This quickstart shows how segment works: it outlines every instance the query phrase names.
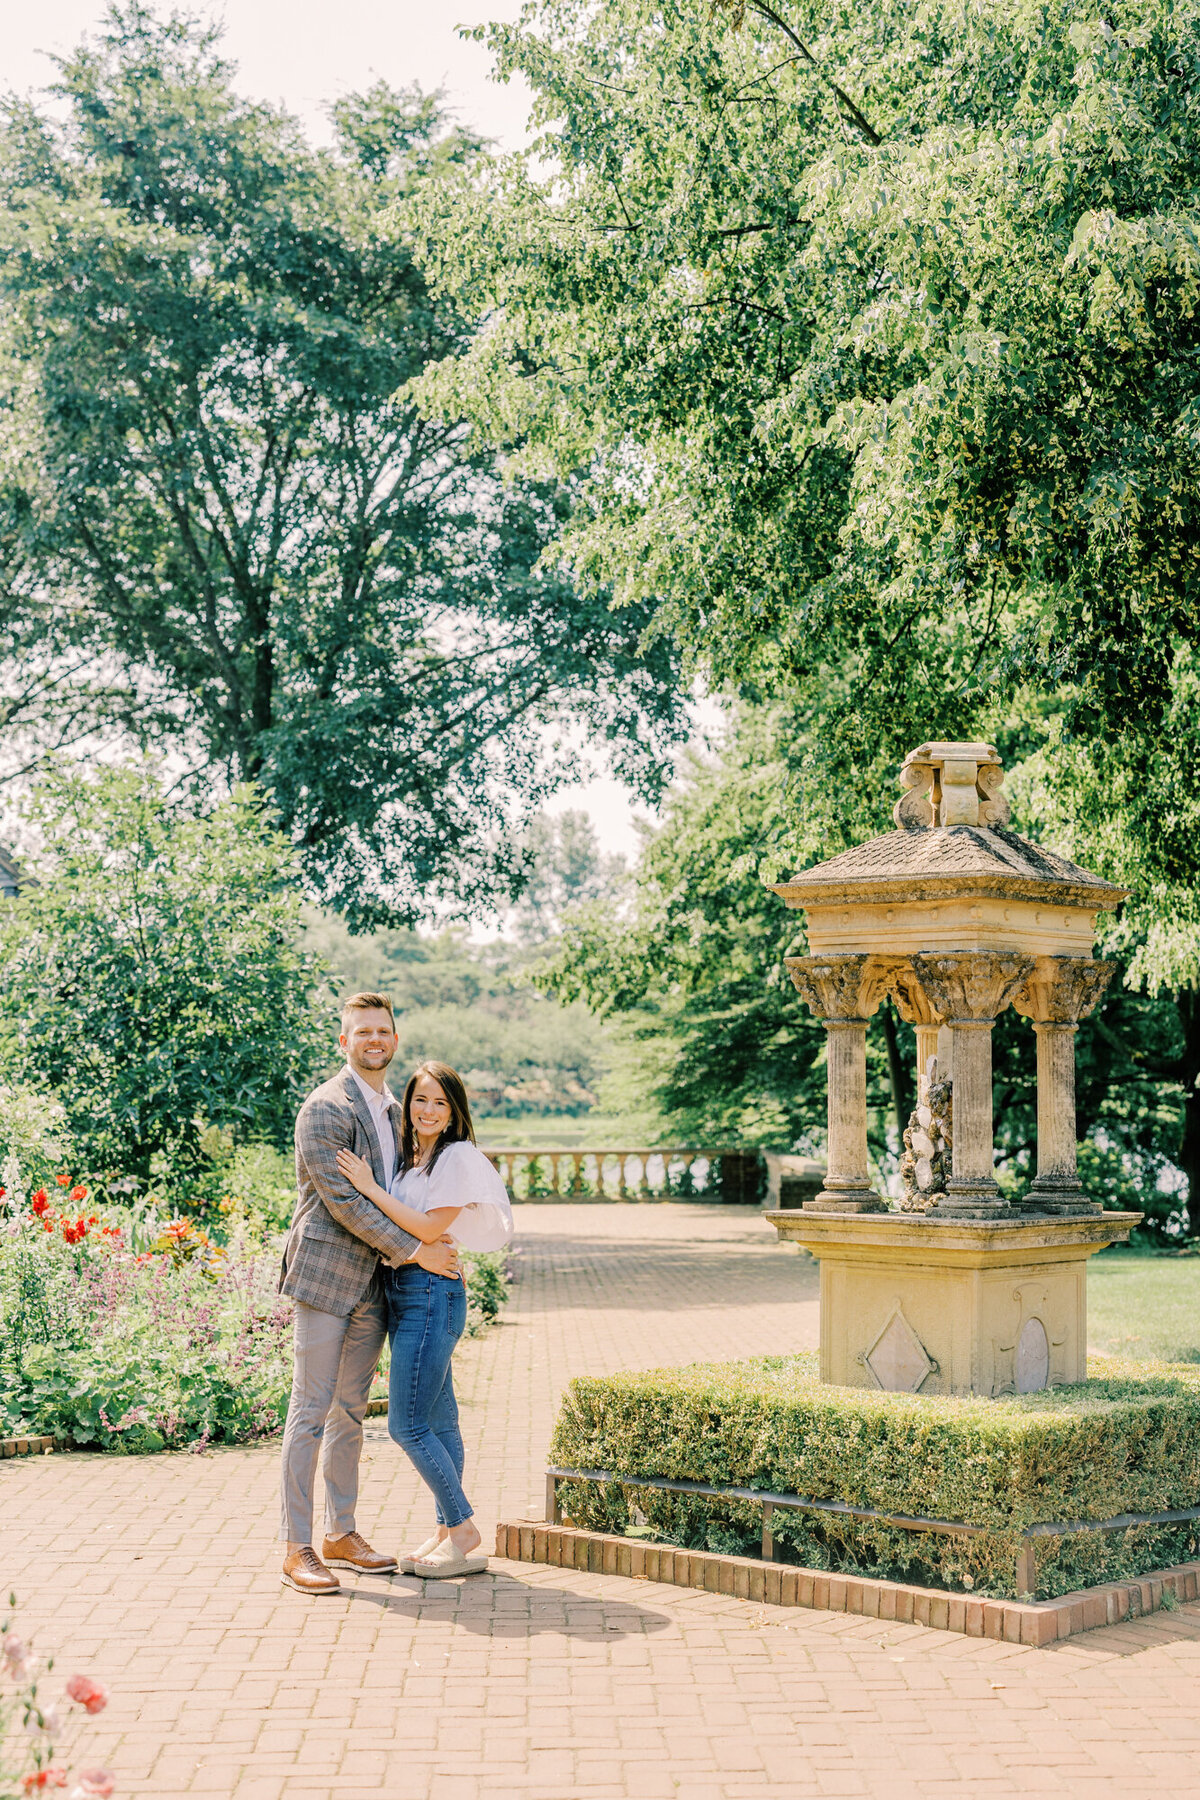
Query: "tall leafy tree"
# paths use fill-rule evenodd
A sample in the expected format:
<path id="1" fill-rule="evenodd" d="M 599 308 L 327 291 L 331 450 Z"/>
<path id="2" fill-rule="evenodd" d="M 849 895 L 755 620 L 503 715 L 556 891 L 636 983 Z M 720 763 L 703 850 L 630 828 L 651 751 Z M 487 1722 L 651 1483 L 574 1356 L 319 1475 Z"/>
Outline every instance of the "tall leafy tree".
<path id="1" fill-rule="evenodd" d="M 478 144 L 446 121 L 437 98 L 379 85 L 334 107 L 335 145 L 314 151 L 288 116 L 239 97 L 213 28 L 119 0 L 94 38 L 62 62 L 51 106 L 10 100 L 0 136 L 0 288 L 7 314 L 0 441 L 1 646 L 18 654 L 41 618 L 52 614 L 57 637 L 29 712 L 44 741 L 114 727 L 180 752 L 200 780 L 254 780 L 269 792 L 317 891 L 361 924 L 397 921 L 515 872 L 505 824 L 538 800 L 563 766 L 552 726 L 563 717 L 609 741 L 616 767 L 652 793 L 676 727 L 670 651 L 639 649 L 646 612 L 614 615 L 599 589 L 581 598 L 549 548 L 571 505 L 569 481 L 500 479 L 491 452 L 458 415 L 420 416 L 407 386 L 431 361 L 461 355 L 473 336 L 471 313 L 432 297 L 407 241 L 405 218 L 433 176 L 474 166 Z"/>
<path id="2" fill-rule="evenodd" d="M 966 9 L 948 0 L 759 3 L 530 0 L 518 24 L 490 30 L 500 67 L 532 82 L 544 134 L 533 157 L 500 165 L 486 230 L 471 229 L 465 185 L 444 180 L 421 201 L 429 266 L 458 301 L 492 319 L 469 353 L 424 378 L 428 404 L 461 403 L 531 477 L 583 472 L 563 551 L 578 577 L 645 607 L 717 686 L 786 703 L 801 740 L 791 758 L 791 852 L 800 863 L 839 847 L 847 825 L 887 829 L 888 771 L 922 737 L 999 735 L 1007 760 L 1035 759 L 1024 823 L 1143 892 L 1117 935 L 1130 982 L 1175 1005 L 1152 1055 L 1181 1133 L 1158 1135 L 1190 1174 L 1192 1228 L 1200 1231 L 1200 959 L 1194 819 L 1200 799 L 1191 672 L 1200 630 L 1200 320 L 1199 7 L 1194 0 L 1117 0 L 1099 16 L 1072 0 L 1014 0 Z"/>
<path id="3" fill-rule="evenodd" d="M 242 787 L 201 816 L 166 800 L 157 772 L 148 763 L 100 766 L 89 774 L 64 761 L 42 771 L 28 806 L 41 845 L 20 898 L 0 903 L 0 1027 L 10 1071 L 62 1101 L 76 1143 L 92 1169 L 140 1179 L 202 1168 L 205 1133 L 213 1125 L 284 1148 L 290 1143 L 296 1107 L 330 1053 L 336 1018 L 319 961 L 303 944 L 294 854 L 253 791 Z"/>

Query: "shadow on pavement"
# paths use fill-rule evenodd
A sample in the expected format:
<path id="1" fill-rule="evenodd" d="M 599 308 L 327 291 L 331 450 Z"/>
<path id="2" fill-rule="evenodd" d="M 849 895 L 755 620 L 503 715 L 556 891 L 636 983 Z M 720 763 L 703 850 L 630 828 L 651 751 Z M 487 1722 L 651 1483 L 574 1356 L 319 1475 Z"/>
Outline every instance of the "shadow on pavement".
<path id="1" fill-rule="evenodd" d="M 574 1591 L 526 1583 L 503 1573 L 471 1577 L 460 1583 L 437 1583 L 448 1591 L 435 1595 L 432 1584 L 424 1591 L 416 1578 L 396 1577 L 388 1587 L 347 1586 L 344 1594 L 354 1603 L 371 1605 L 410 1620 L 448 1621 L 474 1635 L 518 1641 L 549 1632 L 596 1643 L 663 1631 L 673 1622 L 667 1616 L 623 1599 L 602 1600 L 583 1596 Z"/>

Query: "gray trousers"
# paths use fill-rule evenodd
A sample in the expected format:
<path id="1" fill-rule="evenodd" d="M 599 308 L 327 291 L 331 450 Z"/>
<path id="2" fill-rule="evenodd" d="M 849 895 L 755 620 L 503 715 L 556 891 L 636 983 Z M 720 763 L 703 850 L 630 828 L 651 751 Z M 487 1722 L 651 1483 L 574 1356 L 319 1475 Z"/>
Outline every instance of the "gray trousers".
<path id="1" fill-rule="evenodd" d="M 337 1537 L 354 1530 L 365 1409 L 387 1330 L 387 1308 L 377 1275 L 366 1297 L 346 1316 L 331 1315 L 297 1300 L 294 1310 L 294 1375 L 282 1449 L 280 1539 L 306 1545 L 313 1542 L 314 1487 L 319 1460 L 324 1480 L 326 1535 Z"/>

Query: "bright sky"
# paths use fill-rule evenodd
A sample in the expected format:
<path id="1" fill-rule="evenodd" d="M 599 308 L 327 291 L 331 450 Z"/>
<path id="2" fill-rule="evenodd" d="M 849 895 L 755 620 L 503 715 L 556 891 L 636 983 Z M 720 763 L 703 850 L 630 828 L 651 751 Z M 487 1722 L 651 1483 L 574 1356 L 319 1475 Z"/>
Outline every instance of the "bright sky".
<path id="1" fill-rule="evenodd" d="M 463 119 L 507 148 L 518 148 L 524 140 L 529 91 L 517 83 L 504 85 L 490 80 L 491 57 L 484 46 L 458 38 L 456 27 L 517 18 L 520 0 L 364 0 L 224 0 L 224 4 L 193 0 L 180 8 L 225 24 L 224 51 L 239 67 L 241 89 L 254 97 L 281 103 L 304 120 L 314 138 L 325 135 L 325 107 L 342 94 L 360 89 L 379 77 L 398 85 L 415 82 L 427 90 L 442 86 Z M 106 10 L 99 0 L 41 0 L 36 6 L 19 6 L 12 0 L 0 20 L 0 82 L 21 92 L 53 79 L 52 66 L 41 52 L 64 53 L 96 26 Z"/>
<path id="2" fill-rule="evenodd" d="M 524 143 L 530 94 L 523 84 L 493 82 L 486 46 L 460 38 L 455 27 L 517 19 L 521 0 L 365 0 L 225 0 L 223 5 L 194 0 L 182 9 L 225 23 L 224 52 L 238 67 L 238 87 L 251 96 L 281 104 L 303 120 L 314 140 L 327 137 L 326 106 L 344 93 L 360 90 L 379 77 L 398 85 L 416 82 L 427 91 L 442 86 L 461 119 L 508 150 Z M 0 85 L 21 92 L 46 86 L 55 76 L 46 52 L 65 54 L 104 17 L 102 0 L 41 0 L 33 7 L 9 2 L 0 15 Z M 589 811 L 604 849 L 634 858 L 638 844 L 629 793 L 617 782 L 601 779 L 562 791 L 550 810 L 577 807 Z M 703 707 L 701 724 L 710 723 L 714 714 Z"/>

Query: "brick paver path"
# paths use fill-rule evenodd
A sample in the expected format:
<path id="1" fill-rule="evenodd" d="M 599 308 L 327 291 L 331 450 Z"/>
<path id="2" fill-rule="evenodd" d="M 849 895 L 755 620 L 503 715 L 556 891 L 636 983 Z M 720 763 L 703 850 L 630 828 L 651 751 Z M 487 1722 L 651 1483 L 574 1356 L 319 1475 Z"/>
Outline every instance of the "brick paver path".
<path id="1" fill-rule="evenodd" d="M 638 1582 L 510 1563 L 460 1584 L 353 1578 L 345 1596 L 311 1603 L 279 1586 L 275 1525 L 276 1446 L 141 1459 L 74 1455 L 0 1464 L 0 1577 L 23 1596 L 23 1620 L 66 1675 L 81 1666 L 110 1681 L 114 1700 L 88 1737 L 89 1758 L 110 1763 L 127 1793 L 339 1800 L 367 1792 L 404 1800 L 781 1800 L 814 1796 L 922 1797 L 1065 1795 L 1111 1800 L 1200 1795 L 1200 1605 L 1039 1651 L 844 1615 L 804 1613 Z M 815 1273 L 752 1215 L 729 1208 L 553 1206 L 521 1208 L 522 1277 L 501 1327 L 459 1353 L 470 1484 L 483 1522 L 540 1509 L 545 1449 L 559 1387 L 570 1373 L 812 1346 L 816 1337 Z M 371 1425 L 360 1524 L 377 1545 L 397 1549 L 421 1535 L 427 1511 L 406 1464 L 377 1423 Z"/>

